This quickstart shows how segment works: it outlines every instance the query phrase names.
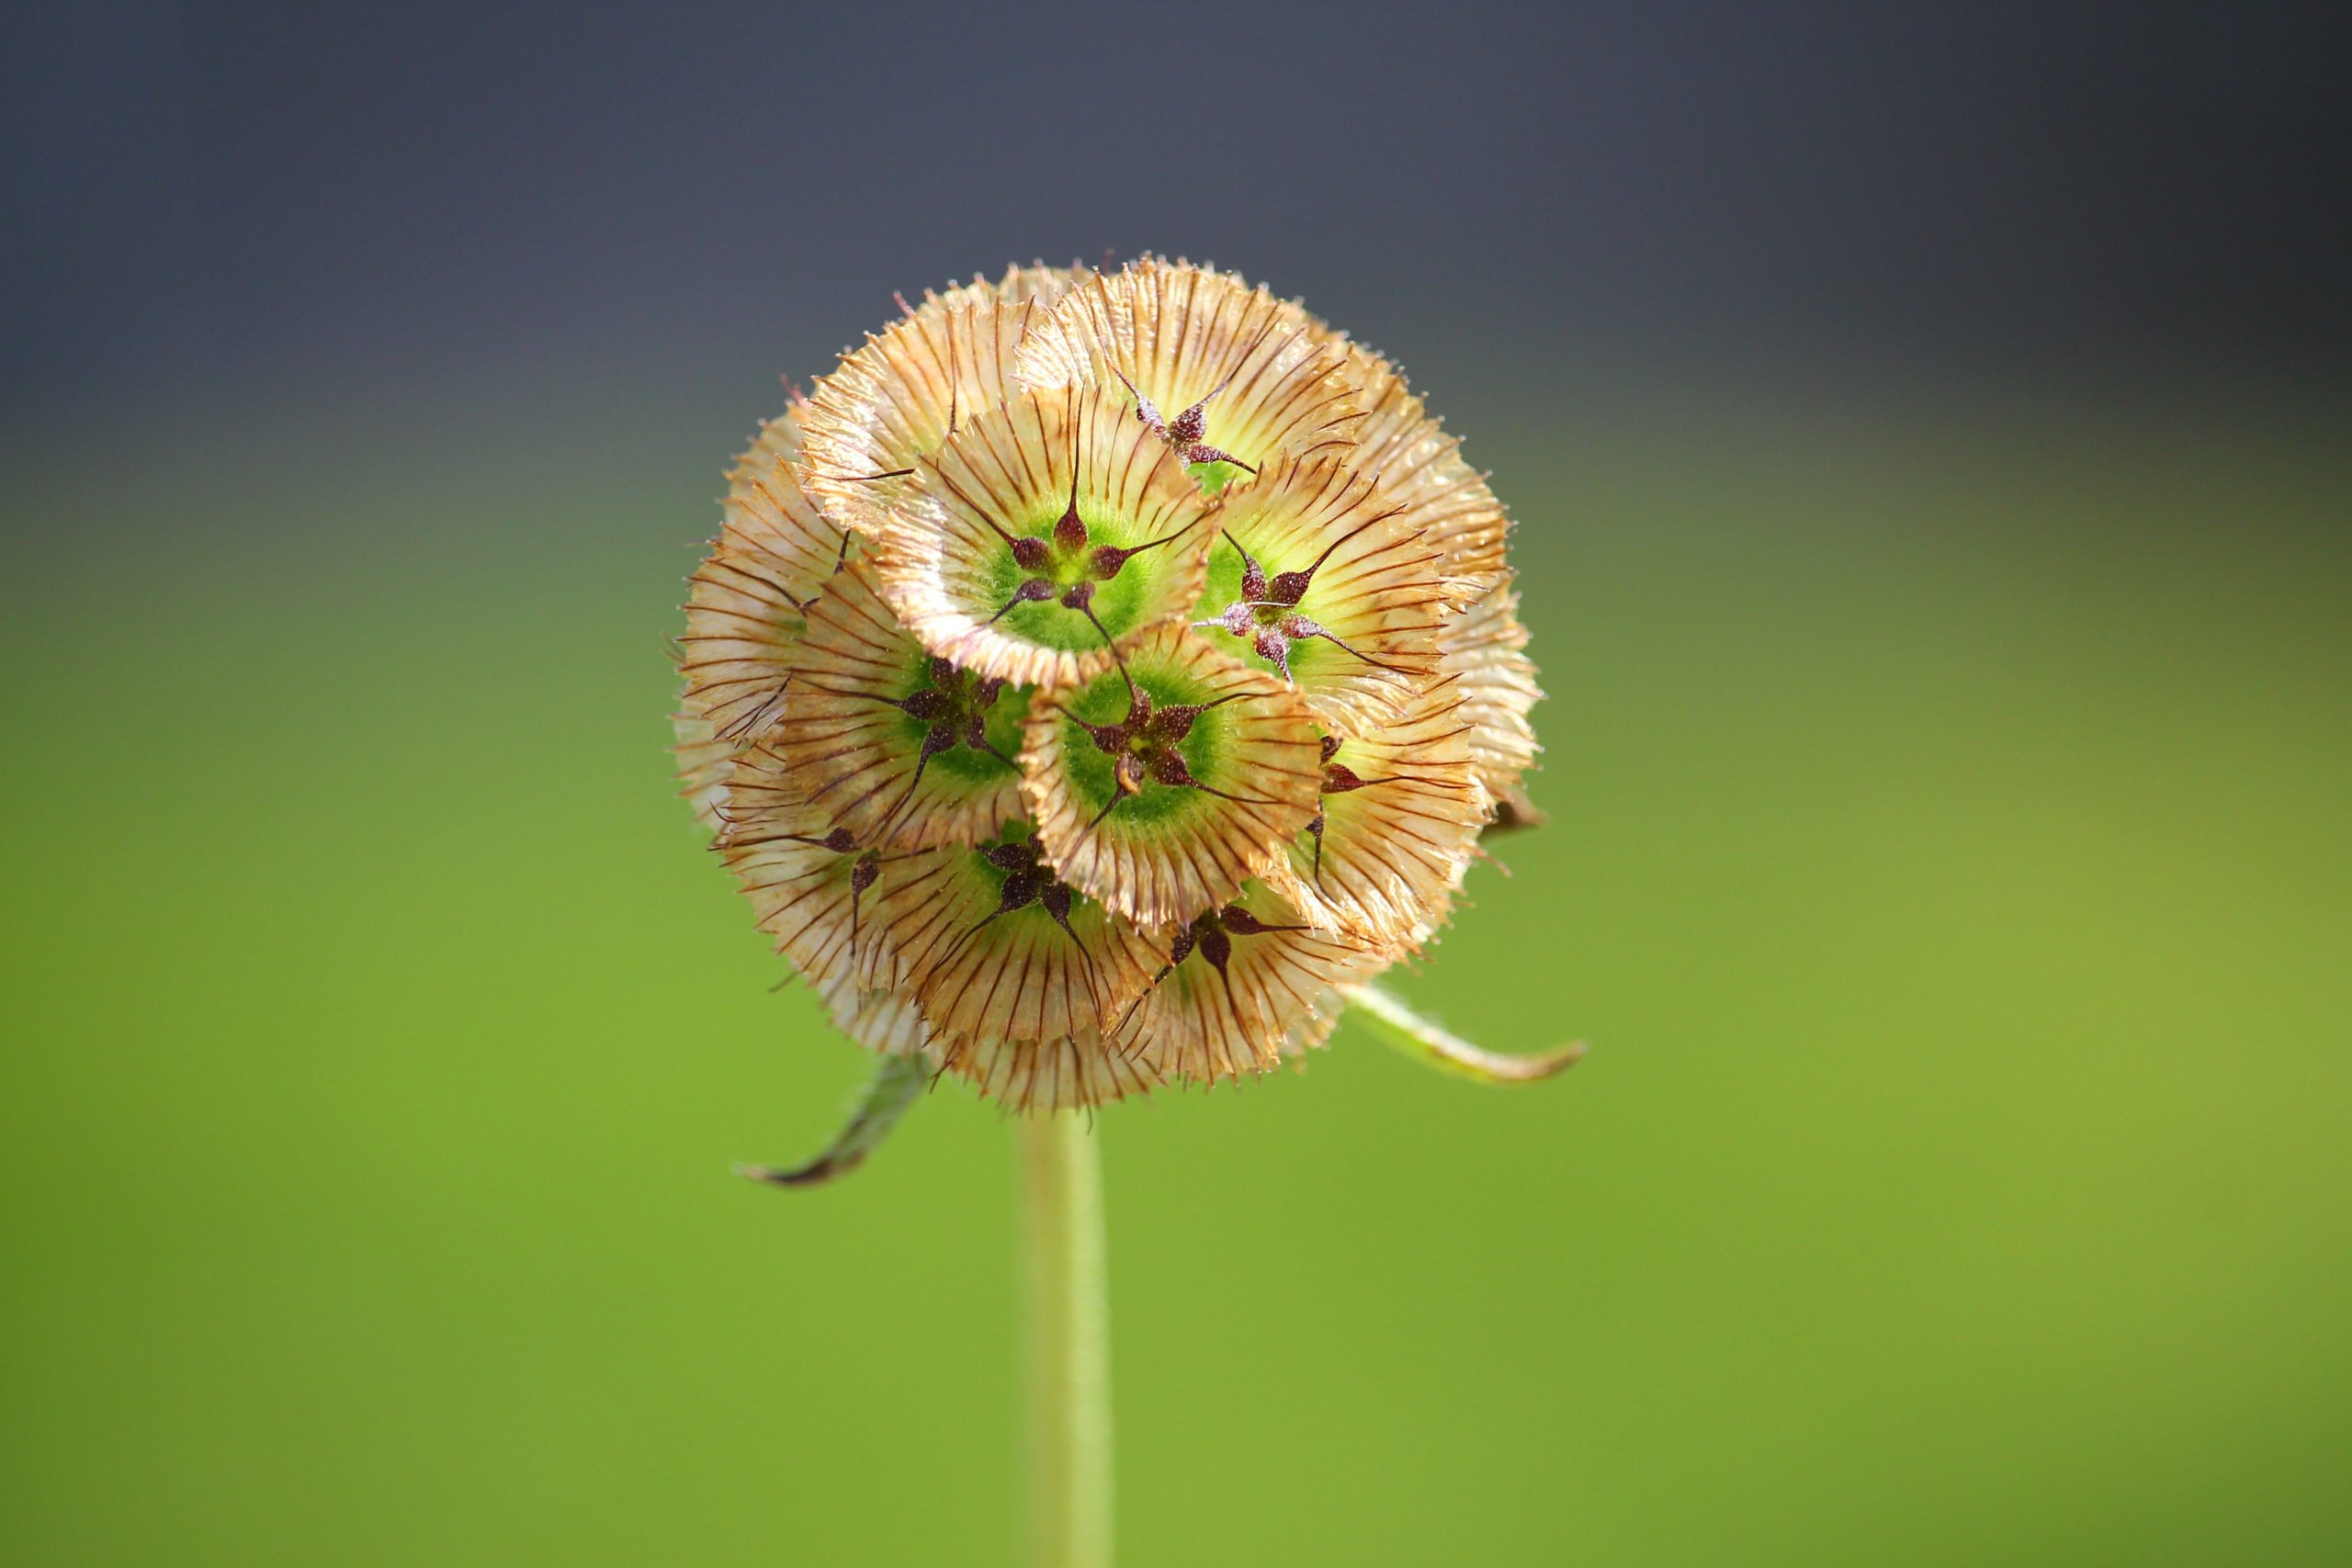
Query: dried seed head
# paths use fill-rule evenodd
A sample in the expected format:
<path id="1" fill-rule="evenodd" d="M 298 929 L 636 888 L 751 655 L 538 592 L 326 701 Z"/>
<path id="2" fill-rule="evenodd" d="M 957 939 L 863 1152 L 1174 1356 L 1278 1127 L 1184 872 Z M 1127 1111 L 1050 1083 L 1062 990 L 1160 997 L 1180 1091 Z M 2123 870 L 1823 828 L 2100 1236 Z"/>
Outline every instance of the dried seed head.
<path id="1" fill-rule="evenodd" d="M 955 284 L 941 291 L 923 290 L 923 305 L 949 309 L 990 304 L 1021 305 L 1034 300 L 1048 307 L 1070 288 L 1091 275 L 1091 269 L 1077 260 L 1065 267 L 1049 266 L 1040 260 L 1025 265 L 1014 264 L 994 280 L 977 275 L 967 283 Z M 920 309 L 900 299 L 901 314 L 913 316 Z"/>
<path id="2" fill-rule="evenodd" d="M 927 1064 L 1019 1109 L 1094 1106 L 1174 1081 L 1214 1082 L 1260 1072 L 1326 1043 L 1341 1002 L 1442 926 L 1485 828 L 1541 820 L 1522 784 L 1537 750 L 1527 714 L 1539 697 L 1506 561 L 1507 515 L 1394 367 L 1295 305 L 1216 269 L 1147 257 L 1111 273 L 1033 266 L 924 294 L 761 430 L 729 471 L 720 536 L 694 577 L 680 653 L 679 783 L 781 953 L 816 986 L 843 1032 L 878 1054 Z"/>
<path id="3" fill-rule="evenodd" d="M 817 988 L 835 1026 L 865 1048 L 886 1056 L 923 1058 L 936 1066 L 944 1066 L 943 1050 L 933 1040 L 926 1020 L 910 996 L 887 991 L 863 991 L 851 980 L 838 979 L 820 984 Z"/>
<path id="4" fill-rule="evenodd" d="M 734 749 L 718 737 L 708 719 L 682 710 L 672 715 L 679 794 L 689 802 L 695 822 L 714 835 L 722 829 L 727 782 Z"/>
<path id="5" fill-rule="evenodd" d="M 1145 1094 L 1167 1080 L 1152 1074 L 1095 1037 L 1029 1041 L 984 1039 L 949 1041 L 942 1049 L 947 1072 L 971 1084 L 979 1094 L 1023 1111 L 1049 1111 L 1084 1109 Z"/>

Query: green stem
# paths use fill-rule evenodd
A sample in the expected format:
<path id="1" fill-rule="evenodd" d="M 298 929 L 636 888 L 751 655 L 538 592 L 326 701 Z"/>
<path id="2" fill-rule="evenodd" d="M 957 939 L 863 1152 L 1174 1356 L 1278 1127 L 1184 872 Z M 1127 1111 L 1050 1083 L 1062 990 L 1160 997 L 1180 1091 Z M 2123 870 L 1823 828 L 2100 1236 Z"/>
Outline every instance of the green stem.
<path id="1" fill-rule="evenodd" d="M 1113 1529 L 1113 1448 L 1104 1230 L 1098 1145 L 1085 1117 L 1067 1112 L 1027 1116 L 1021 1122 L 1025 1247 L 1031 1560 L 1035 1568 L 1110 1568 Z"/>

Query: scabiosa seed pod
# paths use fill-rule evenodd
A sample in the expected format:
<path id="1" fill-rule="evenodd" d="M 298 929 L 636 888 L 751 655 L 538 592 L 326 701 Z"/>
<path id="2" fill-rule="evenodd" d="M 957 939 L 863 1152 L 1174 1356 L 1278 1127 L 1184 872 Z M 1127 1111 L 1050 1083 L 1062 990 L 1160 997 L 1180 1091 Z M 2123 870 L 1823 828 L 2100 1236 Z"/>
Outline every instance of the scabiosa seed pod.
<path id="1" fill-rule="evenodd" d="M 763 427 L 729 472 L 719 535 L 690 581 L 675 733 L 682 789 L 779 951 L 819 990 L 837 1025 L 891 1064 L 852 1131 L 820 1167 L 764 1177 L 812 1180 L 852 1164 L 906 1100 L 908 1075 L 950 1073 L 1018 1110 L 1085 1108 L 1164 1086 L 1247 1077 L 1322 1046 L 1348 1002 L 1423 1057 L 1491 1081 L 1556 1071 L 1575 1055 L 1498 1059 L 1416 1020 L 1372 981 L 1437 936 L 1486 832 L 1541 820 L 1522 784 L 1538 751 L 1528 714 L 1540 696 L 1510 575 L 1506 511 L 1394 367 L 1302 309 L 1218 268 L 1148 256 L 1114 271 L 1035 265 L 923 295 Z"/>

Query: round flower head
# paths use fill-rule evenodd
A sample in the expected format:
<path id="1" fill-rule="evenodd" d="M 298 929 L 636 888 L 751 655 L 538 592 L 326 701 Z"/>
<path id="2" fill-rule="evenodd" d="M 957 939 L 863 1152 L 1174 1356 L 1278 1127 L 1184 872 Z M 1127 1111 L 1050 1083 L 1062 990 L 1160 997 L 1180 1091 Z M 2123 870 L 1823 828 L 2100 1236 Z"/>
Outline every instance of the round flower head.
<path id="1" fill-rule="evenodd" d="M 912 636 L 933 653 L 990 677 L 1051 688 L 1087 679 L 1114 662 L 1114 645 L 1187 616 L 1200 590 L 1213 533 L 1208 503 L 1163 445 L 1120 416 L 1114 398 L 1096 388 L 1023 395 L 970 420 L 933 455 L 923 457 L 874 546 L 876 586 Z"/>
<path id="2" fill-rule="evenodd" d="M 1214 268 L 1144 256 L 1113 275 L 1097 275 L 1068 291 L 1024 338 L 1015 359 L 1016 378 L 1035 388 L 1115 382 L 1127 395 L 1134 417 L 1213 480 L 1259 469 L 1280 455 L 1305 457 L 1350 446 L 1356 412 L 1341 368 L 1345 352 L 1304 309 Z"/>
<path id="3" fill-rule="evenodd" d="M 1170 626 L 1128 649 L 1119 663 L 1091 682 L 1036 698 L 1025 727 L 1023 791 L 1037 824 L 1038 839 L 1064 877 L 1115 910 L 1150 925 L 1180 921 L 1233 897 L 1247 879 L 1266 868 L 1315 815 L 1319 739 L 1312 718 L 1300 699 L 1272 676 L 1248 668 L 1182 628 Z"/>
<path id="4" fill-rule="evenodd" d="M 1225 491 L 1196 626 L 1296 688 L 1318 721 L 1353 732 L 1388 720 L 1435 674 L 1446 590 L 1438 574 L 1436 552 L 1397 525 L 1398 504 L 1373 482 L 1338 463 L 1320 461 L 1304 467 L 1284 460 L 1252 483 Z"/>
<path id="5" fill-rule="evenodd" d="M 1300 308 L 1217 269 L 1146 257 L 1113 273 L 1032 265 L 924 294 L 761 430 L 729 472 L 721 534 L 691 581 L 675 730 L 680 785 L 780 952 L 817 989 L 836 1026 L 886 1062 L 842 1138 L 814 1165 L 754 1172 L 790 1186 L 850 1168 L 937 1074 L 1023 1111 L 1094 1106 L 1173 1082 L 1216 1083 L 1261 1072 L 1325 1044 L 1344 1008 L 1424 1061 L 1494 1083 L 1544 1076 L 1574 1057 L 1498 1058 L 1428 1024 L 1373 981 L 1442 928 L 1486 830 L 1541 821 L 1522 783 L 1538 752 L 1528 714 L 1540 694 L 1507 558 L 1507 513 L 1395 367 Z"/>
<path id="6" fill-rule="evenodd" d="M 805 610 L 842 558 L 846 540 L 801 490 L 790 463 L 798 436 L 797 418 L 789 414 L 769 423 L 732 470 L 719 537 L 692 579 L 680 663 L 685 707 L 709 722 L 719 739 L 738 741 L 756 735 L 773 722 L 786 682 L 792 651 L 803 630 Z"/>
<path id="7" fill-rule="evenodd" d="M 860 561 L 838 574 L 810 608 L 772 749 L 809 804 L 865 844 L 910 848 L 976 840 L 1023 812 L 1015 761 L 1027 694 L 929 653 L 904 630 L 873 588 L 870 563 Z"/>

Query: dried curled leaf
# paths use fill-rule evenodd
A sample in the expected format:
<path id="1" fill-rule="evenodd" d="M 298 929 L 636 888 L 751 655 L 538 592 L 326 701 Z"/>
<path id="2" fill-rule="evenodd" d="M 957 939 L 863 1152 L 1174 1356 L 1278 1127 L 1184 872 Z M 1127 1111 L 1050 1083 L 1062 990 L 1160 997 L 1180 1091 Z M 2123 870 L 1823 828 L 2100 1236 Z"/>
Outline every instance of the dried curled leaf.
<path id="1" fill-rule="evenodd" d="M 826 1149 L 810 1161 L 797 1167 L 738 1166 L 736 1173 L 751 1179 L 775 1186 L 813 1186 L 835 1179 L 858 1167 L 888 1134 L 930 1084 L 933 1069 L 920 1056 L 884 1055 L 852 1114 Z"/>

